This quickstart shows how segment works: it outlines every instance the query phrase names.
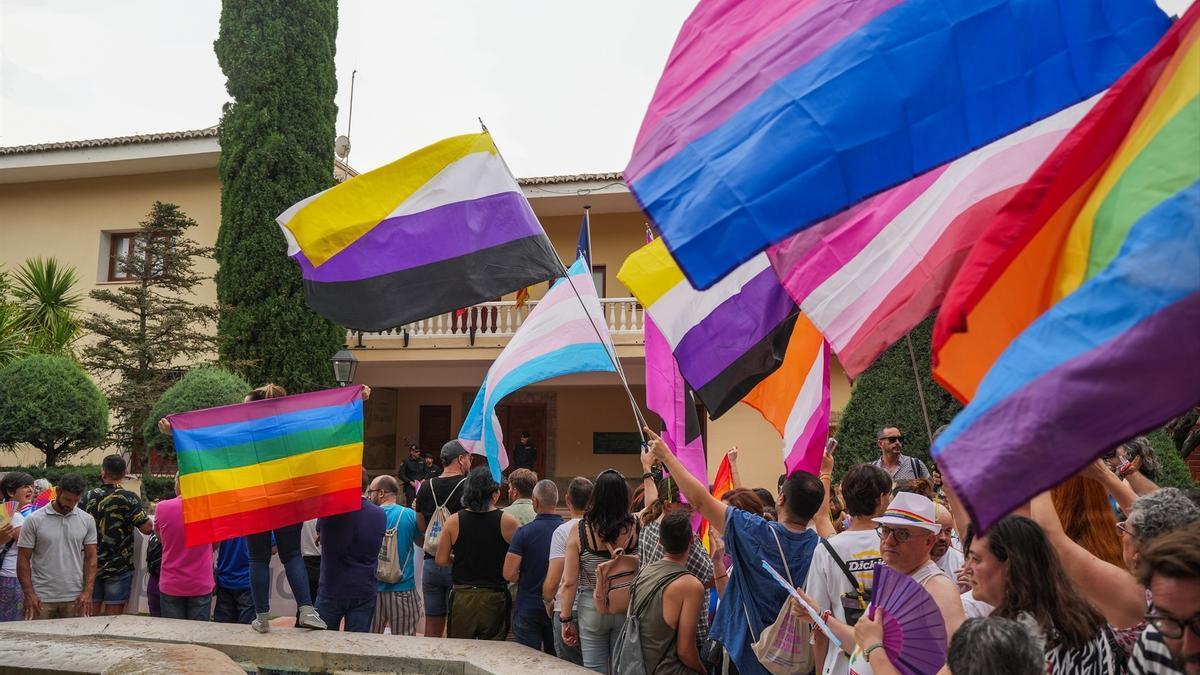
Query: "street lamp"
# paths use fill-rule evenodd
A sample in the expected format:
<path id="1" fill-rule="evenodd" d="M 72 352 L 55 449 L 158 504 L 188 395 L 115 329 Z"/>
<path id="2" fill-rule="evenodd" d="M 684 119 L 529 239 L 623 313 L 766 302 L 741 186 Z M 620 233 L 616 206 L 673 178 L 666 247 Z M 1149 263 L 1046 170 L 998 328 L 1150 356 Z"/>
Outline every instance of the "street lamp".
<path id="1" fill-rule="evenodd" d="M 339 385 L 345 386 L 353 382 L 357 366 L 358 360 L 348 348 L 346 344 L 331 358 L 333 366 L 335 378 Z"/>

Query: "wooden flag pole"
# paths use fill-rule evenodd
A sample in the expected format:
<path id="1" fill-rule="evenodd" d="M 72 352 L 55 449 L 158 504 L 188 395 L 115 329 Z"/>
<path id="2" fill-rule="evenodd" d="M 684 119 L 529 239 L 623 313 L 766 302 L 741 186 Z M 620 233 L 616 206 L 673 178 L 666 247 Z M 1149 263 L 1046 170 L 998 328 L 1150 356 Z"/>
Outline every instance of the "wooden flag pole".
<path id="1" fill-rule="evenodd" d="M 909 333 L 905 337 L 914 375 L 915 381 L 928 439 L 931 449 L 933 444 L 933 437 L 929 415 L 923 389 L 923 385 L 921 379 L 915 356 L 915 351 Z"/>

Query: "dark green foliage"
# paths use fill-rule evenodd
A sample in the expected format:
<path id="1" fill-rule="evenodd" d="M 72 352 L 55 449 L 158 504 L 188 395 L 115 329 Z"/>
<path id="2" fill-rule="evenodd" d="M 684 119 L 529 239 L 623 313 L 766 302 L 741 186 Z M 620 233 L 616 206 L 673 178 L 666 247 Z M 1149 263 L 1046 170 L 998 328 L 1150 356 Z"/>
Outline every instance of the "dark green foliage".
<path id="1" fill-rule="evenodd" d="M 155 202 L 138 233 L 138 244 L 117 263 L 117 269 L 129 279 L 129 284 L 91 291 L 90 296 L 107 307 L 90 315 L 84 324 L 98 339 L 83 351 L 84 366 L 106 377 L 108 399 L 117 419 L 109 440 L 140 458 L 146 457 L 141 430 L 151 407 L 176 376 L 175 365 L 195 361 L 216 350 L 216 340 L 209 329 L 216 319 L 216 308 L 191 302 L 195 287 L 208 279 L 195 271 L 195 259 L 212 257 L 212 248 L 201 247 L 188 237 L 188 231 L 198 225 L 175 205 Z"/>
<path id="2" fill-rule="evenodd" d="M 172 414 L 242 402 L 245 396 L 250 392 L 251 386 L 239 376 L 217 367 L 205 366 L 192 369 L 178 382 L 165 391 L 151 409 L 141 428 L 146 447 L 157 448 L 161 456 L 172 456 L 174 452 L 173 439 L 159 431 L 156 425 L 160 419 Z"/>
<path id="3" fill-rule="evenodd" d="M 889 348 L 854 384 L 850 399 L 843 413 L 836 435 L 838 441 L 836 479 L 854 464 L 876 460 L 880 454 L 875 442 L 878 428 L 885 425 L 899 427 L 905 438 L 903 453 L 929 462 L 929 442 L 915 383 L 912 363 L 906 340 L 901 340 Z M 931 316 L 911 332 L 910 336 L 922 382 L 932 431 L 949 422 L 963 406 L 931 378 L 930 345 L 933 320 Z"/>
<path id="4" fill-rule="evenodd" d="M 0 446 L 11 446 L 26 442 L 45 453 L 47 466 L 55 466 L 59 460 L 100 444 L 105 439 L 108 426 L 108 407 L 103 393 L 80 366 L 66 356 L 34 355 L 15 360 L 0 370 Z"/>
<path id="5" fill-rule="evenodd" d="M 0 475 L 12 471 L 21 471 L 30 474 L 34 479 L 45 478 L 53 485 L 57 485 L 60 478 L 66 473 L 75 473 L 81 476 L 89 488 L 99 487 L 102 483 L 100 477 L 101 465 L 63 465 L 54 467 L 26 466 L 0 467 Z M 144 474 L 140 477 L 142 486 L 141 491 L 145 501 L 157 501 L 175 497 L 173 476 L 160 477 L 149 474 Z"/>
<path id="6" fill-rule="evenodd" d="M 1188 488 L 1197 486 L 1192 479 L 1189 470 L 1172 440 L 1171 435 L 1164 426 L 1146 435 L 1154 449 L 1156 457 L 1160 466 L 1157 482 L 1161 487 L 1169 487 Z"/>
<path id="7" fill-rule="evenodd" d="M 345 331 L 307 309 L 298 267 L 286 254 L 286 244 L 275 217 L 296 202 L 333 185 L 333 145 L 336 121 L 334 56 L 337 26 L 336 0 L 224 0 L 215 51 L 234 101 L 225 106 L 220 128 L 221 226 L 216 246 L 218 299 L 223 311 L 219 325 L 221 360 L 237 369 L 255 386 L 274 381 L 293 394 L 334 385 L 329 359 L 344 341 Z"/>

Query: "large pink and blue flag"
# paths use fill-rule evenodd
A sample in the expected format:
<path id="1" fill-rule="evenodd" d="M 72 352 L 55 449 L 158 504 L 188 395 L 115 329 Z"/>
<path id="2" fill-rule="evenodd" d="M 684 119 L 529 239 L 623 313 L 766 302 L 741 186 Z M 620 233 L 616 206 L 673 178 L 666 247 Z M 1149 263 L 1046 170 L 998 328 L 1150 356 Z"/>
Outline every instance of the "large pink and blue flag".
<path id="1" fill-rule="evenodd" d="M 615 372 L 615 355 L 592 276 L 584 258 L 580 257 L 569 269 L 566 277 L 558 279 L 530 313 L 490 368 L 460 430 L 458 439 L 469 452 L 485 456 L 494 478 L 498 481 L 502 472 L 510 463 L 504 446 L 502 427 L 494 411 L 496 405 L 508 394 L 538 382 L 573 373 L 604 371 Z"/>
<path id="2" fill-rule="evenodd" d="M 1109 86 L 1158 40 L 1170 23 L 1153 0 L 856 0 L 776 0 L 772 1 L 702 0 L 682 27 L 640 129 L 624 178 L 691 283 L 704 290 L 765 248 L 868 197 L 909 180 L 1090 97 Z"/>

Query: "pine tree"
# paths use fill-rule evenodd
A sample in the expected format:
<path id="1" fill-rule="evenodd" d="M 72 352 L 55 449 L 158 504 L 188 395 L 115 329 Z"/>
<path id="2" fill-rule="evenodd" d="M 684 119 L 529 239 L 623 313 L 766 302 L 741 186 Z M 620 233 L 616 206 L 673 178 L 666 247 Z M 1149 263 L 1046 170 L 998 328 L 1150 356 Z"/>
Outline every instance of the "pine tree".
<path id="1" fill-rule="evenodd" d="M 905 438 L 903 453 L 929 462 L 929 442 L 912 363 L 906 340 L 902 339 L 888 349 L 856 380 L 837 430 L 839 444 L 837 468 L 838 477 L 856 463 L 869 462 L 879 458 L 879 451 L 875 443 L 877 428 L 886 425 L 899 427 Z M 930 317 L 908 334 L 912 342 L 932 431 L 949 422 L 963 406 L 931 378 L 931 335 L 934 318 Z"/>
<path id="2" fill-rule="evenodd" d="M 275 382 L 295 393 L 333 385 L 330 359 L 345 340 L 345 331 L 312 312 L 306 305 L 298 266 L 287 257 L 285 240 L 274 218 L 294 203 L 333 185 L 333 144 L 336 122 L 334 57 L 337 25 L 336 0 L 224 0 L 215 50 L 234 102 L 226 105 L 220 127 L 221 226 L 216 247 L 218 301 L 223 309 L 218 328 L 222 361 L 235 368 L 253 385 Z"/>
<path id="3" fill-rule="evenodd" d="M 90 315 L 84 326 L 98 339 L 83 351 L 83 364 L 105 380 L 109 404 L 117 418 L 108 440 L 133 452 L 135 456 L 146 457 L 142 428 L 152 406 L 173 380 L 177 369 L 214 353 L 217 341 L 211 330 L 217 315 L 215 307 L 194 303 L 189 297 L 206 278 L 195 270 L 196 260 L 212 257 L 212 248 L 199 246 L 186 235 L 198 224 L 175 205 L 155 202 L 127 254 L 116 262 L 117 270 L 132 283 L 118 287 L 93 290 L 89 295 L 107 307 Z"/>

